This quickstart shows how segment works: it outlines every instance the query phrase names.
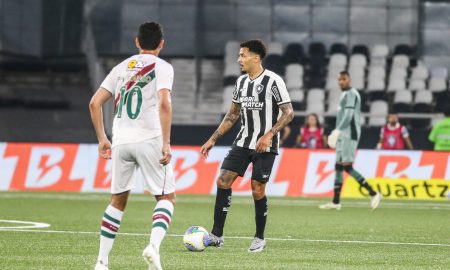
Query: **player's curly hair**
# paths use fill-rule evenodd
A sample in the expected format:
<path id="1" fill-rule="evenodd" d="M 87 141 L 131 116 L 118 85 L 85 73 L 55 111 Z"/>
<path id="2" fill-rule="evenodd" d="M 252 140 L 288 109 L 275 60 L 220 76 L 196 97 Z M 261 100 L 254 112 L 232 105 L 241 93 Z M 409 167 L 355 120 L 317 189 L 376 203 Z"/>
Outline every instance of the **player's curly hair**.
<path id="1" fill-rule="evenodd" d="M 254 40 L 249 40 L 241 43 L 240 46 L 242 48 L 248 48 L 249 50 L 250 51 L 259 55 L 261 60 L 266 56 L 267 51 L 266 47 L 263 42 L 259 39 L 252 39 Z"/>
<path id="2" fill-rule="evenodd" d="M 139 26 L 138 35 L 137 37 L 140 45 L 142 49 L 149 50 L 153 50 L 157 48 L 163 38 L 163 32 L 162 27 L 159 23 L 155 22 L 145 22 Z"/>

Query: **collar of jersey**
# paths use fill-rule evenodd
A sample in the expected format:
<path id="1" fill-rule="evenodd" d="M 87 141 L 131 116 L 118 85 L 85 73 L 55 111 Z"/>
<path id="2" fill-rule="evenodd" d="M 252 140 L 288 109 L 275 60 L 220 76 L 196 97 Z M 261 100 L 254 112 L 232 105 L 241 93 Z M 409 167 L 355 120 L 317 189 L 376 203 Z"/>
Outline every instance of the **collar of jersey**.
<path id="1" fill-rule="evenodd" d="M 252 80 L 248 74 L 247 75 L 250 82 L 253 82 L 259 78 L 265 73 L 266 69 L 264 67 L 263 72 L 260 73 L 257 77 Z"/>

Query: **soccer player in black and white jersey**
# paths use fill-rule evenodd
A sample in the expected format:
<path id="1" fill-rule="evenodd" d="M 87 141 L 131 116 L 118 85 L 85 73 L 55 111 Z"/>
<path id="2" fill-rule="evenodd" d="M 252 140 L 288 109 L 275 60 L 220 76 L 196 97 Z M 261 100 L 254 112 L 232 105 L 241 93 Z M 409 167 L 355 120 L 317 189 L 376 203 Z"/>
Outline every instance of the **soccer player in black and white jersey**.
<path id="1" fill-rule="evenodd" d="M 238 63 L 246 74 L 239 77 L 236 82 L 233 94 L 231 107 L 218 128 L 206 143 L 201 147 L 201 154 L 206 158 L 218 139 L 231 129 L 241 117 L 241 128 L 228 154 L 222 163 L 220 175 L 217 180 L 217 191 L 214 216 L 214 224 L 210 236 L 210 245 L 218 247 L 223 246 L 223 230 L 228 209 L 231 205 L 232 185 L 238 176 L 243 176 L 249 164 L 253 164 L 251 185 L 255 208 L 256 233 L 248 251 L 253 252 L 260 252 L 266 247 L 264 236 L 268 207 L 265 192 L 265 187 L 270 177 L 275 158 L 278 152 L 279 144 L 279 131 L 285 127 L 293 118 L 293 111 L 285 84 L 281 77 L 273 72 L 263 68 L 262 61 L 266 54 L 266 48 L 261 40 L 250 40 L 240 44 Z"/>

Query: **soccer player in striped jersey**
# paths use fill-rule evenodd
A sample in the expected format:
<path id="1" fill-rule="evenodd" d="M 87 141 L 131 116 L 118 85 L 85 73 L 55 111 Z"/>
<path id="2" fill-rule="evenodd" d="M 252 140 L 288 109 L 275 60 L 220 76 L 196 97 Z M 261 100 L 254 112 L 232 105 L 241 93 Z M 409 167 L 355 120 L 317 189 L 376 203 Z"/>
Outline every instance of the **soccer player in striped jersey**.
<path id="1" fill-rule="evenodd" d="M 330 147 L 335 148 L 336 152 L 334 195 L 332 202 L 318 206 L 321 209 L 334 209 L 341 210 L 340 197 L 343 181 L 343 171 L 345 171 L 353 177 L 362 187 L 368 191 L 371 199 L 371 206 L 373 210 L 377 208 L 381 199 L 381 194 L 374 191 L 372 187 L 367 182 L 363 176 L 352 167 L 361 133 L 361 99 L 357 90 L 351 86 L 350 74 L 346 71 L 341 71 L 338 79 L 338 83 L 342 91 L 336 119 L 336 128 L 328 138 Z"/>
<path id="2" fill-rule="evenodd" d="M 218 247 L 223 246 L 223 230 L 227 213 L 231 205 L 232 185 L 238 176 L 243 176 L 249 164 L 253 163 L 253 170 L 251 180 L 252 193 L 254 201 L 255 211 L 256 232 L 248 252 L 261 252 L 265 247 L 264 234 L 268 211 L 267 200 L 265 193 L 265 186 L 269 179 L 275 158 L 278 152 L 279 144 L 279 131 L 285 127 L 293 118 L 293 111 L 285 84 L 281 77 L 273 72 L 263 68 L 262 61 L 266 53 L 266 48 L 261 40 L 250 40 L 240 44 L 238 63 L 246 74 L 239 77 L 236 82 L 232 98 L 231 107 L 218 128 L 206 143 L 201 147 L 201 154 L 206 158 L 209 152 L 219 138 L 228 131 L 241 118 L 241 128 L 227 156 L 222 163 L 220 174 L 217 180 L 217 191 L 214 215 L 214 224 L 210 236 L 210 245 Z"/>
<path id="3" fill-rule="evenodd" d="M 153 223 L 149 244 L 143 251 L 143 256 L 149 265 L 149 269 L 161 269 L 159 250 L 162 241 L 170 224 L 174 209 L 175 197 L 175 183 L 171 164 L 170 136 L 172 113 L 172 109 L 170 97 L 174 76 L 172 66 L 158 56 L 164 44 L 162 28 L 158 23 L 148 22 L 140 25 L 135 43 L 140 53 L 130 57 L 113 68 L 94 95 L 90 103 L 91 116 L 99 142 L 99 155 L 106 159 L 112 159 L 111 203 L 106 209 L 102 219 L 98 260 L 95 269 L 100 270 L 108 269 L 108 257 L 113 245 L 126 205 L 130 191 L 134 184 L 136 169 L 139 167 L 144 177 L 144 187 L 154 195 L 157 201 L 152 217 Z M 102 105 L 113 96 L 115 111 L 113 126 L 113 142 L 112 146 L 105 134 L 103 124 Z"/>

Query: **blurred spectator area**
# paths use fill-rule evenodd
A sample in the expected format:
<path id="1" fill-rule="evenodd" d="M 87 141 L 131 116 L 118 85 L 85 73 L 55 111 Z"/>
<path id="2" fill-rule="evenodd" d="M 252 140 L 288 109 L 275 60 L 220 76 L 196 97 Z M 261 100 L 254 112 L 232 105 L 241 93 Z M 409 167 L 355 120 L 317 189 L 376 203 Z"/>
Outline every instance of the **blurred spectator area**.
<path id="1" fill-rule="evenodd" d="M 217 126 L 228 109 L 235 80 L 241 73 L 236 62 L 240 41 L 258 37 L 268 45 L 269 53 L 263 65 L 284 77 L 297 115 L 292 124 L 293 136 L 306 115 L 311 112 L 317 112 L 328 130 L 333 128 L 340 91 L 337 86 L 337 73 L 345 68 L 350 72 L 354 86 L 360 91 L 362 99 L 364 132 L 377 140 L 379 127 L 383 124 L 388 111 L 394 110 L 400 113 L 400 121 L 409 127 L 415 145 L 422 145 L 414 137 L 423 139 L 422 147 L 427 147 L 425 138 L 429 128 L 439 118 L 445 105 L 449 103 L 450 34 L 448 28 L 449 3 L 444 1 L 395 0 L 302 0 L 298 1 L 280 0 L 226 0 L 150 0 L 105 1 L 89 0 L 0 0 L 0 114 L 10 117 L 0 125 L 0 141 L 47 141 L 96 142 L 90 121 L 87 105 L 93 92 L 112 67 L 136 51 L 134 44 L 137 26 L 144 21 L 157 20 L 164 25 L 166 45 L 161 56 L 171 62 L 175 70 L 175 78 L 173 90 L 174 129 L 188 133 L 174 135 L 174 143 L 184 143 L 191 129 L 183 129 L 187 124 L 199 130 Z M 187 143 L 201 144 L 208 136 L 204 137 Z M 370 148 L 371 142 L 364 142 L 360 143 Z"/>

